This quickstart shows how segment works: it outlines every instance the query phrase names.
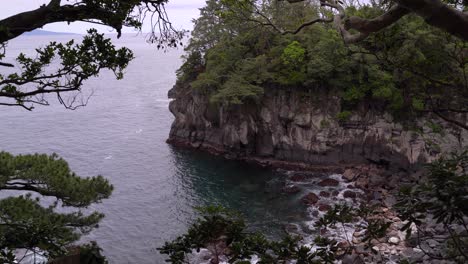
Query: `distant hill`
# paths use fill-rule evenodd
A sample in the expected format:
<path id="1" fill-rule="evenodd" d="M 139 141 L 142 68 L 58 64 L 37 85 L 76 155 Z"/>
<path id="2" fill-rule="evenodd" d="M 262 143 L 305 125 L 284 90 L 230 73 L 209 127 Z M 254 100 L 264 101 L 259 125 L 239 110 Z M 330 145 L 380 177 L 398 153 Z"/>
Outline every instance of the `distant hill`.
<path id="1" fill-rule="evenodd" d="M 78 35 L 74 33 L 58 32 L 57 32 L 42 30 L 35 30 L 33 31 L 24 33 L 23 35 L 28 36 L 37 36 L 54 35 Z"/>

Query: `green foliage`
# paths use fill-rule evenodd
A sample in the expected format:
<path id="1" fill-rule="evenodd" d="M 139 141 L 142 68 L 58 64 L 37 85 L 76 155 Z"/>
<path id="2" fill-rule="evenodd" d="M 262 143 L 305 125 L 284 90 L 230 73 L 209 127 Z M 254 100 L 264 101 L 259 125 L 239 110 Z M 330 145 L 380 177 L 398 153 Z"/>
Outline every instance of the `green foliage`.
<path id="1" fill-rule="evenodd" d="M 21 73 L 14 73 L 7 75 L 0 74 L 0 97 L 8 97 L 13 100 L 10 104 L 21 106 L 29 110 L 33 109 L 33 104 L 49 104 L 44 97 L 39 99 L 35 96 L 39 94 L 57 93 L 60 102 L 67 108 L 75 108 L 76 96 L 70 101 L 65 100 L 60 96 L 60 92 L 78 91 L 81 87 L 84 81 L 92 77 L 96 77 L 104 69 L 109 69 L 114 73 L 117 79 L 123 79 L 123 70 L 133 58 L 133 54 L 129 49 L 125 48 L 116 49 L 111 40 L 104 37 L 104 34 L 99 34 L 93 29 L 88 31 L 88 35 L 85 36 L 80 44 L 75 44 L 74 40 L 64 43 L 52 42 L 45 47 L 36 49 L 37 56 L 33 57 L 29 57 L 22 53 L 18 56 L 17 61 L 21 69 Z M 48 70 L 55 59 L 60 62 L 59 67 L 53 71 Z M 35 89 L 30 89 L 31 84 L 35 86 Z"/>
<path id="2" fill-rule="evenodd" d="M 282 54 L 281 57 L 282 60 L 284 65 L 298 64 L 302 63 L 304 61 L 305 57 L 306 50 L 302 47 L 298 41 L 293 41 L 284 49 Z"/>
<path id="3" fill-rule="evenodd" d="M 434 133 L 442 135 L 444 134 L 444 130 L 442 126 L 436 123 L 429 121 L 427 123 L 426 121 L 426 126 L 428 126 L 431 130 L 432 133 Z"/>
<path id="4" fill-rule="evenodd" d="M 166 242 L 164 246 L 158 249 L 161 253 L 169 256 L 169 259 L 165 261 L 175 264 L 184 263 L 188 255 L 194 250 L 200 251 L 200 249 L 213 243 L 215 248 L 217 243 L 218 243 L 222 236 L 225 236 L 224 240 L 233 242 L 242 239 L 242 231 L 245 227 L 245 224 L 242 218 L 238 215 L 218 206 L 212 206 L 198 209 L 201 217 L 194 222 L 186 234 L 177 238 L 171 242 Z"/>
<path id="5" fill-rule="evenodd" d="M 337 120 L 343 122 L 349 120 L 349 119 L 352 115 L 353 114 L 349 111 L 341 111 L 343 112 L 339 112 L 336 116 Z"/>
<path id="6" fill-rule="evenodd" d="M 213 97 L 216 102 L 239 103 L 246 99 L 252 97 L 258 98 L 269 89 L 288 88 L 319 88 L 325 92 L 330 92 L 341 97 L 344 108 L 351 111 L 363 106 L 392 113 L 400 120 L 411 120 L 421 114 L 439 110 L 449 117 L 451 111 L 466 110 L 468 94 L 468 84 L 467 43 L 428 25 L 419 16 L 407 16 L 387 29 L 374 34 L 361 43 L 353 45 L 345 45 L 339 33 L 328 24 L 317 24 L 304 28 L 300 33 L 293 35 L 284 35 L 272 33 L 270 26 L 259 27 L 258 22 L 268 25 L 272 23 L 283 29 L 293 29 L 311 18 L 323 15 L 322 10 L 312 2 L 303 2 L 291 5 L 282 1 L 223 1 L 209 0 L 206 9 L 197 21 L 200 26 L 194 30 L 191 44 L 187 50 L 189 54 L 199 52 L 203 55 L 201 71 L 195 81 L 188 80 L 196 90 L 201 88 Z M 371 5 L 348 6 L 347 14 L 367 18 L 373 18 L 383 13 L 386 7 L 384 3 L 375 3 Z M 181 70 L 191 76 L 190 67 L 183 66 Z M 208 21 L 217 21 L 216 26 L 208 26 Z M 231 84 L 235 81 L 241 83 L 237 89 Z M 257 89 L 253 86 L 263 87 L 264 93 Z M 250 70 L 244 70 L 246 64 Z M 187 59 L 187 66 L 192 63 Z M 453 106 L 449 111 L 447 105 Z M 224 84 L 228 83 L 229 90 Z"/>
<path id="7" fill-rule="evenodd" d="M 328 120 L 324 119 L 325 120 L 321 120 L 320 124 L 320 128 L 324 129 L 329 127 L 330 126 L 330 122 Z"/>
<path id="8" fill-rule="evenodd" d="M 271 264 L 278 263 L 286 263 L 290 260 L 294 260 L 298 263 L 332 263 L 334 256 L 330 249 L 329 244 L 334 242 L 324 239 L 317 239 L 317 244 L 320 248 L 319 250 L 312 252 L 311 248 L 299 245 L 300 239 L 289 236 L 280 241 L 271 241 L 265 238 L 262 234 L 245 232 L 246 226 L 241 217 L 237 214 L 216 206 L 199 209 L 202 216 L 194 222 L 185 235 L 177 238 L 171 242 L 166 242 L 164 246 L 158 249 L 162 254 L 166 254 L 170 257 L 165 261 L 173 264 L 186 263 L 188 256 L 194 250 L 198 251 L 202 248 L 207 248 L 211 251 L 213 261 L 218 261 L 223 257 L 227 257 L 229 263 L 250 263 L 249 260 L 253 255 L 257 255 L 259 259 L 259 263 Z"/>
<path id="9" fill-rule="evenodd" d="M 363 205 L 359 207 L 355 207 L 345 204 L 337 204 L 332 207 L 325 215 L 316 222 L 316 226 L 319 228 L 331 228 L 340 231 L 345 225 L 360 219 L 367 223 L 366 227 L 364 230 L 364 235 L 361 241 L 363 242 L 367 242 L 367 249 L 371 248 L 371 241 L 374 239 L 378 240 L 386 236 L 388 230 L 392 223 L 386 219 L 381 213 L 377 211 L 375 206 L 369 207 Z M 349 247 L 345 248 L 345 252 L 351 252 L 355 245 L 353 241 L 348 238 Z M 346 230 L 341 230 L 342 232 L 346 232 Z"/>
<path id="10" fill-rule="evenodd" d="M 468 258 L 466 253 L 468 248 L 468 242 L 465 235 L 468 231 L 466 221 L 468 214 L 468 149 L 460 153 L 452 153 L 448 156 L 442 157 L 438 160 L 428 165 L 428 173 L 427 178 L 423 182 L 411 187 L 403 188 L 399 196 L 399 200 L 396 206 L 400 214 L 400 218 L 407 221 L 406 225 L 401 229 L 407 232 L 407 237 L 411 236 L 413 231 L 412 226 L 415 225 L 419 243 L 422 243 L 428 239 L 433 239 L 436 234 L 428 234 L 421 229 L 425 224 L 433 222 L 440 225 L 444 231 L 442 235 L 444 235 L 443 241 L 444 247 L 442 247 L 436 252 L 427 253 L 430 257 L 441 258 L 439 257 L 453 259 L 460 263 L 466 262 Z"/>
<path id="11" fill-rule="evenodd" d="M 227 82 L 223 84 L 221 89 L 211 98 L 212 102 L 226 102 L 230 104 L 241 104 L 248 98 L 254 99 L 258 99 L 263 93 L 263 88 L 259 86 L 253 85 L 249 83 L 244 79 L 240 76 L 236 75 L 231 77 Z"/>
<path id="12" fill-rule="evenodd" d="M 44 154 L 24 155 L 14 156 L 5 152 L 0 152 L 0 190 L 23 190 L 36 192 L 44 196 L 54 196 L 66 206 L 81 207 L 86 207 L 109 197 L 112 192 L 113 188 L 108 181 L 101 176 L 86 178 L 80 178 L 71 171 L 66 161 L 60 158 L 55 154 L 49 156 Z"/>
<path id="13" fill-rule="evenodd" d="M 102 255 L 102 249 L 98 246 L 96 242 L 92 241 L 91 243 L 83 245 L 80 245 L 79 249 L 80 253 L 80 263 L 87 264 L 108 264 L 106 257 Z"/>
<path id="14" fill-rule="evenodd" d="M 86 178 L 81 178 L 71 172 L 67 163 L 56 155 L 24 155 L 14 156 L 5 152 L 0 152 L 0 190 L 8 190 L 28 192 L 28 194 L 0 200 L 0 250 L 20 248 L 32 249 L 39 248 L 45 251 L 53 257 L 63 255 L 66 251 L 66 247 L 79 239 L 81 235 L 86 234 L 96 227 L 104 215 L 96 212 L 86 215 L 79 209 L 101 201 L 111 195 L 113 188 L 108 181 L 101 176 Z M 79 210 L 69 213 L 59 213 L 55 210 L 62 207 L 71 207 Z M 41 197 L 46 197 L 45 202 L 50 205 L 44 208 Z M 51 203 L 50 198 L 57 199 Z"/>
<path id="15" fill-rule="evenodd" d="M 419 98 L 413 98 L 412 101 L 412 105 L 415 110 L 420 111 L 424 110 L 425 109 L 424 102 Z"/>
<path id="16" fill-rule="evenodd" d="M 60 214 L 54 212 L 56 205 L 45 208 L 40 205 L 38 200 L 31 198 L 30 194 L 28 196 L 13 197 L 0 200 L 0 217 L 1 221 L 0 230 L 0 248 L 26 248 L 30 249 L 37 247 L 47 252 L 53 256 L 58 256 L 66 252 L 64 246 L 76 241 L 79 239 L 81 234 L 89 233 L 98 223 L 103 218 L 103 214 L 95 213 L 85 217 L 81 212 L 68 214 Z"/>
<path id="17" fill-rule="evenodd" d="M 181 66 L 181 68 L 177 70 L 177 77 L 179 82 L 181 83 L 185 83 L 189 82 L 194 81 L 197 77 L 203 70 L 204 64 L 203 66 L 203 61 L 202 54 L 199 52 L 193 52 L 188 55 L 188 56 L 183 59 L 185 59 L 185 63 Z"/>
<path id="18" fill-rule="evenodd" d="M 16 260 L 15 261 L 15 256 L 12 250 L 8 249 L 2 249 L 4 250 L 0 250 L 0 263 L 9 264 L 14 264 Z"/>
<path id="19" fill-rule="evenodd" d="M 158 249 L 163 254 L 170 255 L 166 262 L 175 263 L 185 263 L 189 261 L 188 257 L 194 250 L 198 251 L 202 248 L 208 248 L 212 254 L 211 258 L 214 263 L 224 258 L 230 263 L 250 263 L 249 261 L 254 255 L 258 257 L 260 263 L 268 264 L 287 263 L 309 264 L 328 263 L 333 263 L 337 260 L 338 242 L 333 239 L 319 236 L 314 239 L 313 245 L 307 246 L 303 245 L 302 238 L 287 236 L 277 241 L 273 241 L 258 233 L 249 233 L 245 231 L 246 226 L 242 218 L 220 207 L 209 207 L 201 211 L 201 216 L 189 229 L 187 233 L 171 242 L 167 242 L 163 247 Z M 370 209 L 360 208 L 356 209 L 346 205 L 337 205 L 318 221 L 317 227 L 322 228 L 333 227 L 351 222 L 357 217 L 362 217 L 370 222 L 366 236 L 369 241 L 384 236 L 389 225 L 385 222 L 375 220 L 375 215 Z M 345 250 L 351 252 L 352 247 Z"/>

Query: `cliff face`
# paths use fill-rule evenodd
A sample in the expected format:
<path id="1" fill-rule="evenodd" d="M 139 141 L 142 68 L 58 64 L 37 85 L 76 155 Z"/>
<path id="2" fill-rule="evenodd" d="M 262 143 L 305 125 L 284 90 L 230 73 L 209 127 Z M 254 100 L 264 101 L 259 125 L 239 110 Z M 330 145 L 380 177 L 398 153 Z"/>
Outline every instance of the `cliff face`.
<path id="1" fill-rule="evenodd" d="M 436 123 L 437 128 L 443 128 L 442 132 L 434 128 L 434 124 L 424 119 L 415 120 L 419 126 L 423 127 L 423 133 L 404 129 L 402 125 L 393 121 L 390 115 L 375 114 L 375 111 L 366 111 L 365 117 L 353 116 L 347 122 L 338 122 L 335 117 L 340 111 L 340 101 L 336 96 L 296 90 L 265 89 L 265 95 L 259 102 L 227 107 L 218 107 L 209 103 L 208 97 L 182 85 L 176 85 L 168 94 L 173 100 L 170 105 L 170 110 L 175 117 L 168 142 L 177 145 L 183 145 L 228 155 L 233 158 L 252 159 L 262 162 L 269 163 L 328 165 L 344 165 L 372 163 L 407 169 L 422 162 L 435 160 L 440 153 L 454 150 L 467 145 L 468 136 L 466 132 L 441 122 Z"/>

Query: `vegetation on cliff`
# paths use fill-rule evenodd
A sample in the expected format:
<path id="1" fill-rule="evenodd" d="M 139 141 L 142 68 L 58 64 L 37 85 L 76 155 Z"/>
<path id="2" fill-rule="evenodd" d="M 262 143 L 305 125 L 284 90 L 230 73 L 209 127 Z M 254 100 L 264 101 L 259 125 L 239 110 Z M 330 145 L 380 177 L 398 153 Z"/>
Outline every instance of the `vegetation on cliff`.
<path id="1" fill-rule="evenodd" d="M 467 128 L 463 121 L 457 119 L 457 115 L 467 111 L 468 85 L 467 42 L 428 24 L 418 15 L 407 15 L 387 28 L 371 35 L 360 42 L 347 44 L 332 24 L 315 24 L 303 28 L 295 34 L 280 34 L 269 26 L 261 26 L 258 22 L 266 20 L 278 28 L 295 29 L 311 18 L 320 18 L 330 14 L 331 10 L 321 7 L 316 2 L 302 1 L 292 4 L 281 1 L 261 1 L 254 6 L 237 4 L 231 1 L 210 0 L 202 10 L 201 17 L 197 20 L 187 52 L 185 63 L 178 72 L 179 83 L 189 84 L 194 90 L 208 94 L 212 102 L 227 104 L 239 104 L 260 99 L 266 89 L 301 89 L 337 94 L 342 100 L 342 111 L 367 110 L 386 111 L 401 119 L 407 119 L 429 113 L 463 128 Z M 366 18 L 373 18 L 386 12 L 392 6 L 383 1 L 373 1 L 369 4 L 345 8 L 348 15 Z"/>

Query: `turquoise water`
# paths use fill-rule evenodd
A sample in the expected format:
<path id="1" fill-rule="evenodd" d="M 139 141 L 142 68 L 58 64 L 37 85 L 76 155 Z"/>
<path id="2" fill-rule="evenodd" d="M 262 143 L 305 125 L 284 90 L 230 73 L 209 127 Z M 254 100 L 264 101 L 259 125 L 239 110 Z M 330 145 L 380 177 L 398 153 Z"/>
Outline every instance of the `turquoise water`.
<path id="1" fill-rule="evenodd" d="M 82 176 L 103 175 L 111 180 L 115 187 L 115 192 L 111 198 L 91 208 L 104 212 L 106 217 L 99 228 L 83 240 L 97 240 L 112 263 L 163 263 L 164 258 L 154 249 L 165 241 L 183 233 L 196 215 L 194 207 L 209 204 L 220 204 L 242 212 L 251 226 L 271 236 L 281 236 L 285 223 L 302 221 L 305 217 L 305 211 L 298 201 L 300 195 L 286 195 L 281 192 L 285 176 L 273 171 L 188 150 L 173 148 L 165 143 L 173 118 L 168 109 L 167 92 L 175 82 L 175 71 L 181 65 L 182 50 L 175 50 L 165 53 L 158 51 L 152 46 L 147 45 L 141 37 L 128 35 L 115 42 L 129 47 L 135 52 L 136 58 L 126 71 L 125 79 L 117 82 L 111 73 L 104 73 L 97 79 L 90 80 L 85 85 L 85 94 L 95 91 L 87 107 L 73 111 L 65 110 L 51 98 L 54 104 L 48 107 L 40 107 L 31 112 L 16 108 L 0 107 L 0 149 L 14 153 L 57 153 L 68 160 L 72 169 Z M 22 52 L 31 53 L 36 46 L 46 44 L 50 39 L 42 37 L 22 37 L 9 43 L 9 56 Z M 70 37 L 53 36 L 53 40 L 64 41 Z"/>

